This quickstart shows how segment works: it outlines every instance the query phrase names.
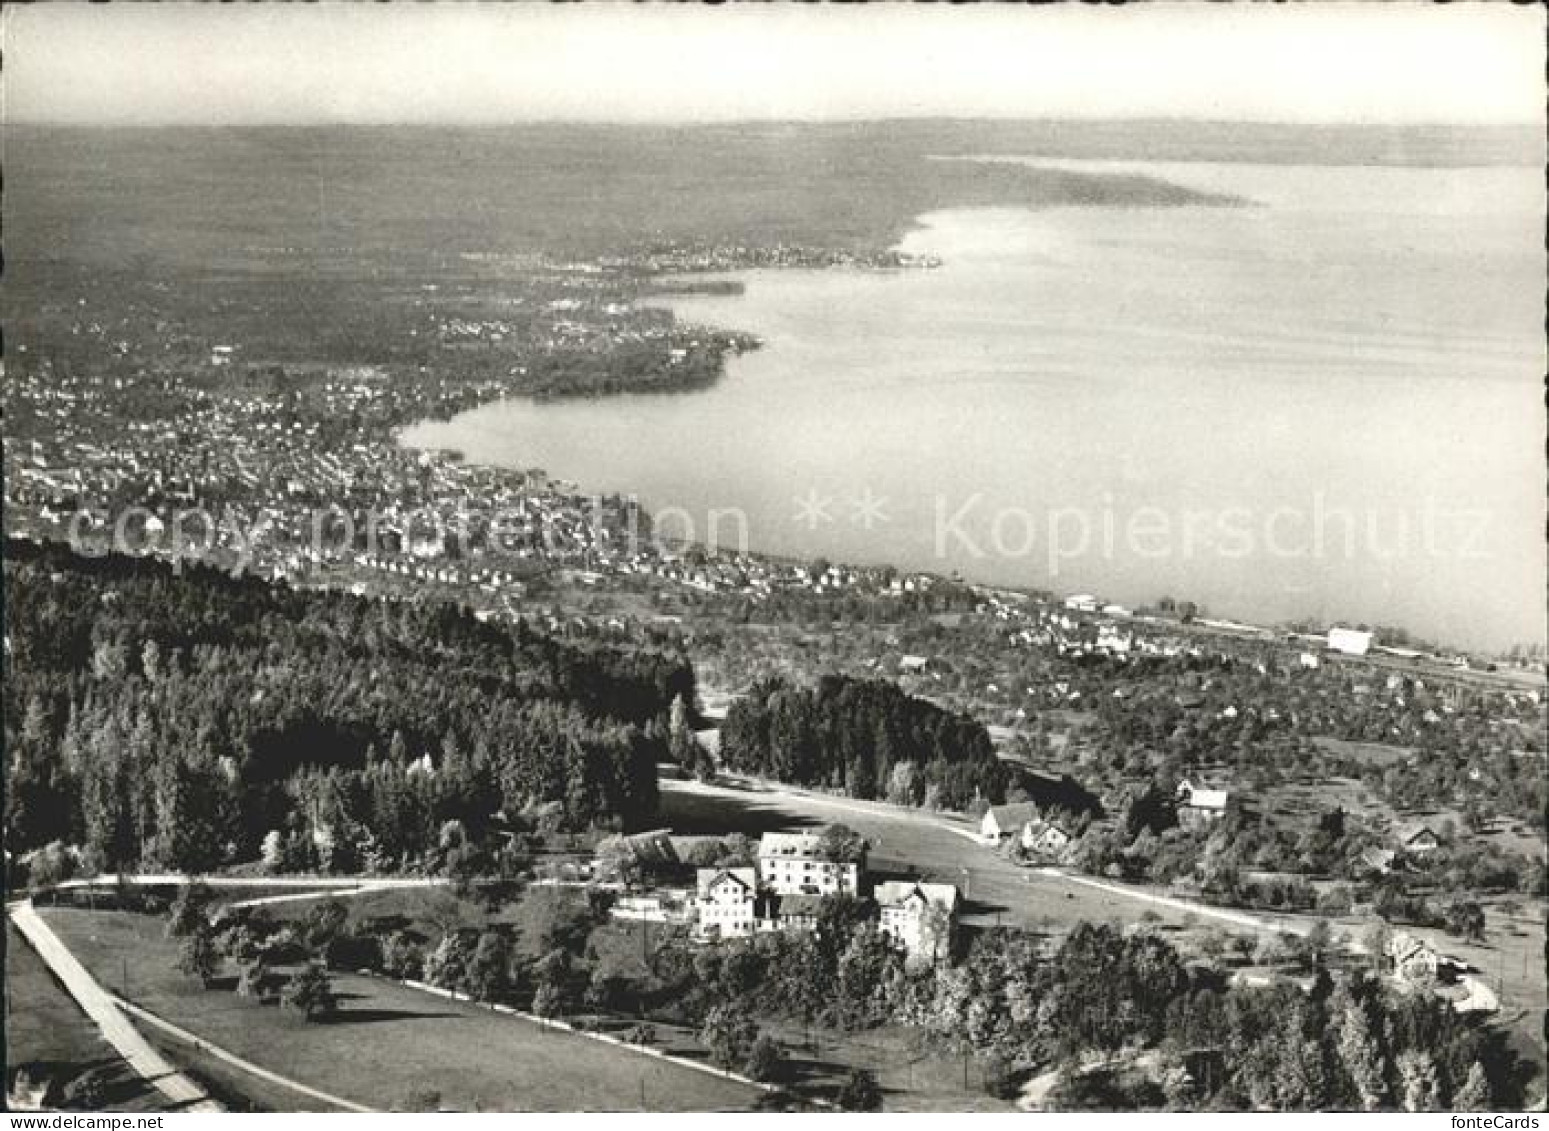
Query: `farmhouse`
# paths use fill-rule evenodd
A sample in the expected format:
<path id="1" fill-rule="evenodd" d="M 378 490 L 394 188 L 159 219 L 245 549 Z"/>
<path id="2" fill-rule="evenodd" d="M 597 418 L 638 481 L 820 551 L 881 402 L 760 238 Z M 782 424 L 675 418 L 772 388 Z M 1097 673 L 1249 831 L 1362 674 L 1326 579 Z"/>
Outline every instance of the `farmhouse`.
<path id="1" fill-rule="evenodd" d="M 981 821 L 981 835 L 986 842 L 997 845 L 1008 836 L 1020 834 L 1027 824 L 1039 816 L 1038 806 L 1033 803 L 1025 802 L 990 807 Z"/>
<path id="2" fill-rule="evenodd" d="M 886 935 L 902 944 L 911 959 L 934 961 L 950 952 L 957 911 L 958 893 L 954 885 L 905 881 L 889 881 L 879 885 L 874 894 L 880 910 L 880 929 Z"/>
<path id="3" fill-rule="evenodd" d="M 1069 845 L 1073 839 L 1073 834 L 1063 822 L 1036 818 L 1024 825 L 1020 835 L 1020 842 L 1023 849 L 1035 855 L 1053 858 L 1059 856 Z"/>

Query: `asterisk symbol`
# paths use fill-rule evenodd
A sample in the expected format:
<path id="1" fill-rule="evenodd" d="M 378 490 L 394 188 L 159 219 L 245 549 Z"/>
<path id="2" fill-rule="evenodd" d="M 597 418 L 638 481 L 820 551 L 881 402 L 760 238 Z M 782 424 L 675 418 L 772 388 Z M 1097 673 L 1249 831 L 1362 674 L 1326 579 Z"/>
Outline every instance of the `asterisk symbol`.
<path id="1" fill-rule="evenodd" d="M 809 490 L 805 497 L 794 499 L 797 509 L 793 521 L 806 524 L 808 530 L 815 530 L 819 524 L 833 521 L 833 517 L 828 508 L 833 503 L 831 497 L 820 495 L 815 488 Z"/>
<path id="2" fill-rule="evenodd" d="M 874 495 L 869 485 L 863 487 L 860 494 L 849 499 L 852 509 L 851 522 L 870 531 L 874 524 L 889 522 L 889 517 L 885 511 L 889 501 L 887 497 Z"/>

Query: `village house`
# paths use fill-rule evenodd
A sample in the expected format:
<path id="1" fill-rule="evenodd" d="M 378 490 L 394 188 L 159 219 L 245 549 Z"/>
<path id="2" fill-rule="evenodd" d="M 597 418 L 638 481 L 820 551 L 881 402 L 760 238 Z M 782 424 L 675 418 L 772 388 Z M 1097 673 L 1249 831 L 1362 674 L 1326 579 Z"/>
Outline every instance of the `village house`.
<path id="1" fill-rule="evenodd" d="M 981 820 L 981 835 L 988 844 L 999 844 L 1008 836 L 1020 835 L 1025 827 L 1039 816 L 1038 806 L 1030 801 L 990 807 Z"/>
<path id="2" fill-rule="evenodd" d="M 1370 847 L 1362 851 L 1360 858 L 1361 863 L 1375 875 L 1387 875 L 1393 871 L 1398 854 L 1393 850 L 1376 847 Z"/>
<path id="3" fill-rule="evenodd" d="M 1437 833 L 1428 825 L 1422 822 L 1413 822 L 1398 827 L 1395 833 L 1398 851 L 1414 857 L 1422 857 L 1427 855 L 1441 847 L 1441 840 Z"/>
<path id="4" fill-rule="evenodd" d="M 1176 795 L 1178 820 L 1186 828 L 1196 828 L 1221 818 L 1226 812 L 1229 800 L 1229 792 L 1223 789 L 1209 789 L 1185 779 L 1178 784 Z"/>
<path id="5" fill-rule="evenodd" d="M 808 895 L 790 894 L 786 895 L 764 894 L 756 905 L 758 913 L 755 928 L 759 933 L 811 931 L 816 928 L 823 897 Z"/>
<path id="6" fill-rule="evenodd" d="M 758 879 L 756 869 L 749 867 L 735 868 L 703 868 L 698 870 L 695 903 L 698 913 L 698 932 L 706 938 L 748 937 L 754 933 L 757 919 Z"/>
<path id="7" fill-rule="evenodd" d="M 1061 821 L 1036 818 L 1024 825 L 1020 835 L 1020 846 L 1030 854 L 1051 859 L 1059 857 L 1074 839 L 1073 834 L 1068 826 Z"/>
<path id="8" fill-rule="evenodd" d="M 623 920 L 660 923 L 687 923 L 695 920 L 695 908 L 694 893 L 687 890 L 669 889 L 660 889 L 642 894 L 619 894 L 609 909 L 609 913 L 612 918 Z"/>
<path id="9" fill-rule="evenodd" d="M 758 876 L 765 888 L 778 895 L 813 895 L 844 894 L 859 897 L 865 868 L 865 853 L 863 847 L 855 860 L 841 861 L 828 858 L 822 835 L 810 833 L 765 833 L 761 839 L 758 854 Z"/>
<path id="10" fill-rule="evenodd" d="M 1430 987 L 1435 985 L 1442 963 L 1441 956 L 1427 941 L 1404 932 L 1397 932 L 1389 939 L 1386 949 L 1386 957 L 1391 966 L 1395 978 L 1411 986 Z"/>
<path id="11" fill-rule="evenodd" d="M 911 959 L 934 962 L 950 953 L 958 908 L 958 892 L 954 885 L 909 881 L 889 881 L 879 885 L 874 893 L 880 912 L 880 931 L 903 946 Z"/>

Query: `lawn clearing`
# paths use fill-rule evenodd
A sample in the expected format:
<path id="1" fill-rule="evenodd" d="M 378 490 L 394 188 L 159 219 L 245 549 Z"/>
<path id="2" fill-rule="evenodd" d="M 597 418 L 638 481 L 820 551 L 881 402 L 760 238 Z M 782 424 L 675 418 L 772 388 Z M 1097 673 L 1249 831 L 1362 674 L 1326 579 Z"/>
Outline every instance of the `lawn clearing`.
<path id="1" fill-rule="evenodd" d="M 358 1103 L 386 1109 L 401 1105 L 414 1090 L 437 1090 L 444 1106 L 461 1110 L 661 1110 L 682 1111 L 743 1110 L 755 1103 L 761 1094 L 746 1085 L 407 988 L 385 980 L 345 974 L 333 978 L 343 1006 L 334 1018 L 310 1024 L 273 1006 L 258 1006 L 225 989 L 205 991 L 173 970 L 176 946 L 163 937 L 164 920 L 142 916 L 61 909 L 44 912 L 49 924 L 98 979 L 117 988 L 127 962 L 131 999 L 162 1017 L 272 1071 Z"/>
<path id="2" fill-rule="evenodd" d="M 5 974 L 5 1062 L 11 1070 L 27 1065 L 31 1074 L 67 1082 L 88 1069 L 98 1070 L 106 1081 L 106 1107 L 112 1110 L 139 1111 L 163 1110 L 164 1097 L 128 1067 L 15 928 L 7 920 Z"/>

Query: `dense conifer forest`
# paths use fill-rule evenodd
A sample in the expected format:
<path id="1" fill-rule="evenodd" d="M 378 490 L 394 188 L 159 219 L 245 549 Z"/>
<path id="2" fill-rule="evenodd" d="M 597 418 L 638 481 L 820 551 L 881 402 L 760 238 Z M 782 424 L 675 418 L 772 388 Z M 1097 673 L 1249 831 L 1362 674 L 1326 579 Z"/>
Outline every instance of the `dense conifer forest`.
<path id="1" fill-rule="evenodd" d="M 197 567 L 178 572 L 159 562 L 113 555 L 93 560 L 11 539 L 5 549 L 7 832 L 13 854 L 56 839 L 82 844 L 92 867 L 111 868 L 137 864 L 196 871 L 265 854 L 273 865 L 338 870 L 413 867 L 439 845 L 446 822 L 458 821 L 476 844 L 499 812 L 506 823 L 564 829 L 634 825 L 656 810 L 655 761 L 665 753 L 658 722 L 675 696 L 693 697 L 693 670 L 679 657 L 565 639 L 525 626 L 483 622 L 454 605 L 374 601 L 336 592 L 300 591 Z"/>

